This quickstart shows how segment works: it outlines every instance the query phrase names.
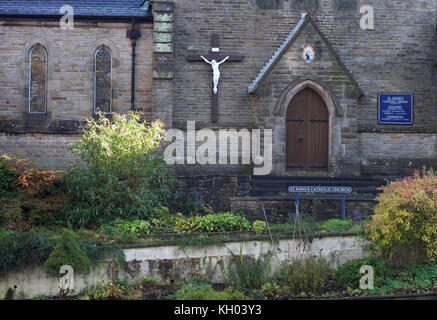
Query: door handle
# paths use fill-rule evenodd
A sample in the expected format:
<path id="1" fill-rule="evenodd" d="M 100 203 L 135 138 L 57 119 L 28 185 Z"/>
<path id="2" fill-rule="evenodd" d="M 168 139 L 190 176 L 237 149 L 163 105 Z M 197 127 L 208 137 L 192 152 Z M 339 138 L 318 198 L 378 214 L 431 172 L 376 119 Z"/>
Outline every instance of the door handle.
<path id="1" fill-rule="evenodd" d="M 297 138 L 298 143 L 300 143 L 300 144 L 304 142 L 304 137 L 300 136 Z"/>

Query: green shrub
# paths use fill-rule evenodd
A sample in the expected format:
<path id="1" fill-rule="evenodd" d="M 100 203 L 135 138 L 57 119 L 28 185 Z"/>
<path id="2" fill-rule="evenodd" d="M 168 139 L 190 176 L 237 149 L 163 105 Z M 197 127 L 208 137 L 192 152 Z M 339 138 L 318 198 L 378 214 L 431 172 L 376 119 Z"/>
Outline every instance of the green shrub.
<path id="1" fill-rule="evenodd" d="M 150 221 L 150 233 L 183 233 L 206 232 L 218 232 L 250 230 L 251 224 L 245 217 L 227 212 L 220 212 L 216 213 L 209 207 L 203 207 L 207 210 L 205 215 L 185 218 L 181 213 L 170 215 L 167 208 L 155 209 L 155 211 L 152 215 Z"/>
<path id="2" fill-rule="evenodd" d="M 105 259 L 110 259 L 113 261 L 115 261 L 121 265 L 123 265 L 125 261 L 125 257 L 123 249 L 121 245 L 109 242 L 92 240 L 86 240 L 80 239 L 79 242 L 80 249 L 85 252 L 86 255 L 93 264 L 94 264 Z"/>
<path id="3" fill-rule="evenodd" d="M 150 277 L 143 278 L 140 282 L 141 285 L 144 286 L 153 286 L 157 283 L 156 282 L 155 278 L 148 276 Z"/>
<path id="4" fill-rule="evenodd" d="M 249 256 L 243 256 L 241 247 L 239 256 L 235 255 L 232 255 L 232 259 L 228 271 L 231 284 L 236 288 L 245 292 L 248 292 L 259 289 L 270 279 L 270 268 L 271 256 L 270 254 L 256 258 Z"/>
<path id="5" fill-rule="evenodd" d="M 311 257 L 303 259 L 295 260 L 290 264 L 282 266 L 281 270 L 276 275 L 277 280 L 280 285 L 284 285 L 288 287 L 292 294 L 298 295 L 303 293 L 310 294 L 319 294 L 332 273 L 329 265 L 324 259 Z"/>
<path id="6" fill-rule="evenodd" d="M 18 159 L 7 159 L 3 157 L 0 160 L 0 180 L 4 180 L 5 176 L 10 177 L 8 178 L 9 188 L 0 185 L 0 223 L 4 228 L 19 231 L 27 231 L 32 228 L 39 227 L 57 228 L 64 225 L 60 213 L 62 208 L 68 200 L 66 195 L 59 190 L 58 185 L 58 179 L 61 173 L 56 171 L 39 170 L 31 167 L 26 161 Z M 2 198 L 1 194 L 5 192 L 9 195 L 5 198 Z M 10 173 L 5 175 L 5 171 Z"/>
<path id="7" fill-rule="evenodd" d="M 334 219 L 331 219 L 317 223 L 317 228 L 318 228 L 320 232 L 342 232 L 349 231 L 353 225 L 353 221 L 351 220 Z"/>
<path id="8" fill-rule="evenodd" d="M 285 222 L 286 223 L 274 224 L 270 225 L 270 229 L 272 230 L 276 230 L 281 231 L 282 234 L 288 234 L 292 235 L 296 232 L 298 232 L 298 230 L 299 226 L 300 226 L 302 230 L 306 230 L 304 231 L 309 234 L 313 232 L 315 228 L 315 225 L 314 218 L 308 214 L 300 213 L 298 222 L 296 225 L 296 219 L 292 218 Z"/>
<path id="9" fill-rule="evenodd" d="M 191 216 L 195 216 L 199 214 L 205 204 L 204 200 L 203 200 L 201 192 L 200 192 L 196 190 L 190 193 L 184 195 L 184 198 L 182 202 L 177 204 L 179 205 L 178 206 L 182 211 L 185 215 Z"/>
<path id="10" fill-rule="evenodd" d="M 110 222 L 117 218 L 126 219 L 148 219 L 155 208 L 166 204 L 168 200 L 176 198 L 174 188 L 177 183 L 171 173 L 170 168 L 163 160 L 163 150 L 159 147 L 163 141 L 165 132 L 162 123 L 158 121 L 152 123 L 140 122 L 140 114 L 130 113 L 129 116 L 113 114 L 113 122 L 102 116 L 96 121 L 87 119 L 88 130 L 84 131 L 80 140 L 73 146 L 73 150 L 87 163 L 87 167 L 72 165 L 64 181 L 65 188 L 73 197 L 72 205 L 66 210 L 66 215 L 69 221 L 75 226 L 86 226 Z"/>
<path id="11" fill-rule="evenodd" d="M 128 286 L 124 282 L 120 281 L 116 281 L 108 280 L 107 282 L 103 282 L 98 285 L 90 287 L 80 294 L 78 298 L 80 300 L 119 300 L 124 298 L 128 294 L 129 290 Z"/>
<path id="12" fill-rule="evenodd" d="M 5 272 L 11 270 L 19 270 L 24 267 L 29 265 L 42 264 L 46 261 L 53 250 L 59 242 L 60 236 L 46 229 L 39 228 L 24 232 L 19 232 L 12 230 L 0 230 L 0 272 Z M 122 247 L 118 245 L 101 241 L 80 239 L 79 242 L 80 249 L 84 251 L 91 261 L 94 263 L 106 258 L 114 259 L 120 263 L 124 263 L 124 253 Z"/>
<path id="13" fill-rule="evenodd" d="M 348 227 L 352 225 L 352 221 L 351 220 L 333 219 L 328 219 L 330 220 L 323 221 L 320 225 L 320 227 L 325 228 L 344 227 Z"/>
<path id="14" fill-rule="evenodd" d="M 12 230 L 6 230 L 0 231 L 0 271 L 5 272 L 11 270 L 18 270 L 26 265 L 41 264 L 45 261 L 57 243 L 57 239 L 54 234 L 44 229 L 37 229 L 27 232 L 19 232 Z"/>
<path id="15" fill-rule="evenodd" d="M 214 290 L 209 284 L 208 286 L 198 289 L 187 292 L 179 295 L 178 300 L 232 300 L 236 301 L 241 300 L 249 300 L 249 298 L 239 291 L 233 289 L 233 288 L 229 287 L 223 291 L 219 292 Z"/>
<path id="16" fill-rule="evenodd" d="M 137 237 L 147 234 L 149 234 L 150 230 L 150 224 L 148 221 L 140 220 L 135 220 L 131 221 L 127 220 L 123 220 L 118 218 L 112 223 L 106 224 L 101 228 L 108 234 L 113 235 L 131 235 Z"/>
<path id="17" fill-rule="evenodd" d="M 437 287 L 437 264 L 427 264 L 423 265 L 414 265 L 404 269 L 389 269 L 385 273 L 384 277 L 378 280 L 379 285 L 372 290 L 367 291 L 370 294 L 382 295 L 391 294 L 397 294 L 418 293 L 433 292 Z"/>
<path id="18" fill-rule="evenodd" d="M 256 290 L 255 293 L 256 297 L 266 298 L 270 300 L 275 299 L 280 299 L 289 295 L 289 290 L 287 286 L 283 285 L 280 286 L 277 282 L 273 281 L 274 282 L 267 282 L 262 286 L 260 290 Z"/>
<path id="19" fill-rule="evenodd" d="M 262 234 L 265 229 L 266 229 L 267 225 L 268 224 L 264 221 L 263 221 L 258 220 L 253 222 L 253 229 L 257 235 L 258 235 Z"/>
<path id="20" fill-rule="evenodd" d="M 71 231 L 64 231 L 59 242 L 50 254 L 46 262 L 44 263 L 43 268 L 46 273 L 53 276 L 59 276 L 59 271 L 61 266 L 66 265 L 73 267 L 75 273 L 87 274 L 90 270 L 91 263 L 88 257 L 85 253 L 79 246 L 78 240 L 76 235 Z"/>
<path id="21" fill-rule="evenodd" d="M 179 284 L 179 288 L 175 294 L 169 297 L 170 299 L 177 300 L 185 300 L 182 298 L 188 295 L 192 293 L 190 292 L 195 292 L 205 288 L 211 287 L 211 284 L 210 284 L 206 282 L 202 279 L 196 276 L 190 281 Z"/>
<path id="22" fill-rule="evenodd" d="M 358 289 L 360 279 L 364 276 L 360 272 L 361 266 L 368 265 L 373 267 L 374 273 L 374 284 L 375 288 L 379 287 L 384 285 L 385 278 L 390 274 L 390 270 L 386 266 L 381 260 L 375 257 L 370 257 L 368 258 L 351 260 L 342 265 L 338 267 L 335 273 L 336 282 L 340 288 L 347 289 L 347 288 L 354 289 Z"/>
<path id="23" fill-rule="evenodd" d="M 408 268 L 408 272 L 412 275 L 408 278 L 413 279 L 414 283 L 414 284 L 422 286 L 433 286 L 433 285 L 437 287 L 437 264 L 427 264 L 423 265 L 414 265 Z"/>
<path id="24" fill-rule="evenodd" d="M 0 156 L 0 198 L 9 196 L 15 188 L 12 184 L 18 177 L 19 173 L 15 170 L 9 167 L 9 158 L 3 155 L 4 156 Z"/>
<path id="25" fill-rule="evenodd" d="M 371 241 L 371 249 L 376 253 L 396 264 L 415 264 L 425 262 L 433 262 L 437 260 L 437 177 L 432 169 L 421 174 L 417 173 L 414 176 L 392 182 L 387 186 L 382 188 L 383 192 L 378 198 L 378 205 L 374 208 L 375 213 L 370 222 L 366 231 L 366 238 Z"/>
<path id="26" fill-rule="evenodd" d="M 245 217 L 238 215 L 233 214 L 229 212 L 221 212 L 217 213 L 210 213 L 203 216 L 198 216 L 184 219 L 177 221 L 176 230 L 179 230 L 183 232 L 214 232 L 237 231 L 248 230 L 251 228 L 251 224 Z"/>
<path id="27" fill-rule="evenodd" d="M 151 226 L 150 233 L 154 234 L 159 233 L 174 233 L 181 232 L 177 227 L 180 223 L 180 221 L 186 219 L 181 213 L 171 214 L 169 213 L 169 209 L 165 207 L 155 208 L 150 219 L 150 224 Z"/>

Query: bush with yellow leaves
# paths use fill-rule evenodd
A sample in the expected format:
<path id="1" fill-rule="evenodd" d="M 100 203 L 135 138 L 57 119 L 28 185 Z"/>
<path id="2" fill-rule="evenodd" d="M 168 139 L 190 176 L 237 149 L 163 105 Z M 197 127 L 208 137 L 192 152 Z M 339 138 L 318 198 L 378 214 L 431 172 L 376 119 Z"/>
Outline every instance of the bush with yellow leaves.
<path id="1" fill-rule="evenodd" d="M 403 265 L 418 263 L 429 263 L 437 261 L 437 176 L 433 169 L 428 170 L 424 169 L 423 174 L 416 173 L 412 176 L 392 182 L 387 186 L 382 188 L 383 192 L 378 198 L 378 203 L 375 209 L 375 213 L 366 229 L 366 238 L 371 241 L 371 249 L 394 264 Z"/>

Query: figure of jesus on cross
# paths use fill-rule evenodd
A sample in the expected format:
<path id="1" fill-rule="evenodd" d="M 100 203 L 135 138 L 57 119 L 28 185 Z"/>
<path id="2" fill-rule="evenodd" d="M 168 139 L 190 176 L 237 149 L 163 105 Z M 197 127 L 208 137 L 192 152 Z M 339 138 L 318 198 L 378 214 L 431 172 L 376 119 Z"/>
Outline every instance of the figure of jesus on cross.
<path id="1" fill-rule="evenodd" d="M 213 83 L 214 87 L 213 90 L 214 94 L 217 94 L 218 90 L 218 84 L 220 79 L 220 75 L 219 66 L 227 60 L 229 59 L 229 56 L 226 57 L 226 58 L 219 62 L 213 59 L 212 61 L 207 60 L 204 56 L 201 56 L 201 57 L 204 61 L 212 66 L 213 74 Z"/>
<path id="2" fill-rule="evenodd" d="M 219 69 L 220 65 L 227 61 L 230 62 L 240 62 L 244 60 L 244 56 L 231 55 L 224 56 L 220 55 L 219 40 L 219 36 L 216 34 L 212 34 L 212 45 L 211 54 L 205 55 L 191 55 L 187 57 L 187 61 L 203 61 L 211 65 L 213 73 L 213 80 L 212 109 L 212 121 L 213 123 L 217 122 L 218 118 L 218 105 L 219 85 L 221 74 Z"/>

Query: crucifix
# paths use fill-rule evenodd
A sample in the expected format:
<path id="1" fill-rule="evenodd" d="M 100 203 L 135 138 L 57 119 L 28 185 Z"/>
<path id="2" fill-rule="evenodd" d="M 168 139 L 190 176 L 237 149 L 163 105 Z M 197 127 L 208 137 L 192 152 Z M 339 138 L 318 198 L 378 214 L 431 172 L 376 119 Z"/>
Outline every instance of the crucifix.
<path id="1" fill-rule="evenodd" d="M 213 89 L 212 106 L 212 121 L 213 123 L 217 122 L 218 118 L 218 89 L 220 78 L 220 72 L 219 68 L 221 64 L 227 61 L 232 62 L 240 62 L 244 60 L 244 56 L 232 55 L 220 55 L 219 40 L 218 34 L 212 34 L 212 47 L 211 54 L 203 56 L 201 55 L 189 55 L 187 59 L 189 61 L 203 61 L 206 63 L 211 65 L 213 73 L 213 81 L 212 85 Z"/>

